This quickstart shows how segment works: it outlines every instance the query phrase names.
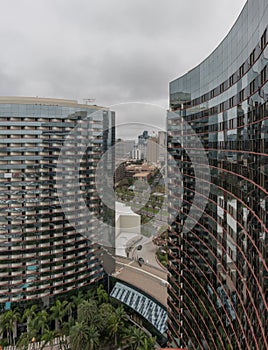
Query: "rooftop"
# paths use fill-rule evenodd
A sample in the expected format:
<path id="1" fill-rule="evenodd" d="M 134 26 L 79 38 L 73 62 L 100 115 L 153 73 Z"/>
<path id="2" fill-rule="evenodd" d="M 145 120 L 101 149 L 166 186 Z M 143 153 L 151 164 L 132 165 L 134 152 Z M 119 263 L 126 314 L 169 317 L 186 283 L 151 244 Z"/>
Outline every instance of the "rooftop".
<path id="1" fill-rule="evenodd" d="M 83 104 L 79 104 L 77 100 L 61 99 L 52 98 L 34 97 L 11 96 L 0 96 L 0 104 L 6 104 L 4 103 L 13 104 L 36 104 L 61 106 L 62 105 L 64 106 L 75 107 L 79 106 L 85 108 L 89 108 L 102 109 L 104 108 L 96 105 Z"/>
<path id="2" fill-rule="evenodd" d="M 139 216 L 139 215 L 132 211 L 131 207 L 130 206 L 126 206 L 125 204 L 120 202 L 116 202 L 115 204 L 116 214 L 116 220 L 118 219 L 120 215 L 128 215 Z"/>

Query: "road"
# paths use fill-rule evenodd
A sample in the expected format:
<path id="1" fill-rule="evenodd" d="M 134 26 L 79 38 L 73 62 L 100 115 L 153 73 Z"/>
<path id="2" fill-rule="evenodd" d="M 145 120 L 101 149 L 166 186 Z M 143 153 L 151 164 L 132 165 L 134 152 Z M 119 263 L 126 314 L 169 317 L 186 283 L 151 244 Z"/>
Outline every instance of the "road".
<path id="1" fill-rule="evenodd" d="M 156 256 L 156 252 L 158 249 L 158 247 L 152 243 L 152 237 L 150 237 L 135 246 L 132 252 L 132 257 L 134 260 L 138 260 L 138 258 L 143 258 L 146 263 L 157 267 L 160 267 L 155 257 Z M 139 246 L 139 245 L 143 246 L 141 250 L 137 250 L 137 246 Z"/>
<path id="2" fill-rule="evenodd" d="M 162 305 L 167 306 L 167 272 L 160 268 L 155 266 L 150 266 L 145 264 L 139 265 L 136 261 L 120 257 L 116 257 L 116 272 L 112 275 L 117 278 L 130 284 L 138 288 L 154 298 L 159 301 Z"/>

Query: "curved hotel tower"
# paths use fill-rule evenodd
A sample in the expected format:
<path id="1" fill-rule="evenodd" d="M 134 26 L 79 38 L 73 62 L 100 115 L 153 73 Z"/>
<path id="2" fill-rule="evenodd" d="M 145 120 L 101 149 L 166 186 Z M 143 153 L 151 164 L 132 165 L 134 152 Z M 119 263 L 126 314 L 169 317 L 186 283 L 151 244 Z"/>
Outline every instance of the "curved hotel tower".
<path id="1" fill-rule="evenodd" d="M 9 308 L 11 303 L 27 301 L 41 298 L 45 301 L 52 297 L 87 285 L 103 278 L 102 253 L 98 244 L 90 244 L 81 232 L 71 225 L 62 208 L 58 196 L 60 184 L 69 204 L 68 210 L 78 216 L 80 228 L 88 219 L 79 214 L 79 199 L 83 200 L 92 214 L 99 218 L 103 216 L 104 210 L 95 189 L 95 174 L 96 164 L 108 147 L 114 143 L 114 113 L 99 107 L 79 104 L 75 101 L 37 98 L 0 97 L 0 304 L 1 308 Z M 56 182 L 57 164 L 58 158 L 65 139 L 84 118 L 87 118 L 90 127 L 80 134 L 80 141 L 85 137 L 88 147 L 80 162 L 79 181 L 82 198 L 71 197 L 72 192 L 64 182 Z M 87 226 L 86 235 L 90 236 L 99 226 L 92 219 L 91 225 Z M 74 157 L 80 157 L 76 150 L 69 149 L 70 161 Z"/>
<path id="2" fill-rule="evenodd" d="M 169 316 L 168 327 L 169 345 L 186 347 L 190 349 L 268 349 L 268 317 L 268 272 L 267 268 L 268 218 L 268 90 L 267 77 L 268 49 L 267 45 L 268 0 L 248 0 L 239 17 L 227 36 L 208 58 L 189 72 L 170 83 L 170 112 L 167 119 L 169 137 L 168 142 L 168 150 L 176 160 L 182 175 L 183 190 L 181 196 L 181 206 L 175 208 L 170 204 L 169 211 L 174 217 L 170 230 L 169 243 Z M 201 174 L 206 171 L 204 164 L 194 164 L 200 151 L 191 140 L 197 137 L 201 140 L 209 164 L 210 184 Z M 196 185 L 201 182 L 209 190 L 207 195 L 201 194 L 206 205 L 203 213 L 198 213 L 199 207 L 192 209 L 199 194 Z M 171 186 L 168 202 L 172 203 L 176 190 Z M 171 166 L 169 168 L 169 179 L 173 175 Z M 186 225 L 197 218 L 195 225 Z"/>

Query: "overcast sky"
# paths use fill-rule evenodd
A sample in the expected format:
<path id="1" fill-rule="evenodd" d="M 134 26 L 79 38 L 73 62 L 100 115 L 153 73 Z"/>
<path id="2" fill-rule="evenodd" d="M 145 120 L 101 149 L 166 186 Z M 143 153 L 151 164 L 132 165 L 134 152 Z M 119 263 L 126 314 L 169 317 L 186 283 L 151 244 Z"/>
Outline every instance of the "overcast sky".
<path id="1" fill-rule="evenodd" d="M 247 0 L 92 0 L 0 0 L 0 37 L 1 43 L 0 66 L 0 95 L 9 95 L 51 97 L 77 99 L 80 103 L 86 98 L 96 98 L 95 104 L 106 106 L 123 102 L 138 101 L 157 104 L 165 108 L 168 106 L 168 83 L 192 68 L 206 58 L 227 34 Z"/>

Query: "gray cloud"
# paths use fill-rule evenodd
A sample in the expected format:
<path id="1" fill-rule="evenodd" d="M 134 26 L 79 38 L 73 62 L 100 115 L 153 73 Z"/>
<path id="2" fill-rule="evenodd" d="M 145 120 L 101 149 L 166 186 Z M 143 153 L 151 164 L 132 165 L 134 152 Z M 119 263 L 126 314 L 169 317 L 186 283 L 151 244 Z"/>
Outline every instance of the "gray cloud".
<path id="1" fill-rule="evenodd" d="M 173 0 L 162 1 L 148 0 L 100 0 L 96 1 L 80 0 L 13 0 L 1 3 L 0 24 L 0 40 L 1 44 L 0 67 L 0 95 L 21 95 L 51 97 L 74 98 L 82 102 L 83 98 L 96 98 L 96 104 L 108 105 L 120 102 L 137 101 L 156 103 L 164 107 L 168 107 L 168 82 L 191 69 L 208 55 L 225 36 L 244 5 L 245 0 L 226 0 L 222 2 L 211 0 L 198 1 L 194 0 L 183 1 Z"/>

